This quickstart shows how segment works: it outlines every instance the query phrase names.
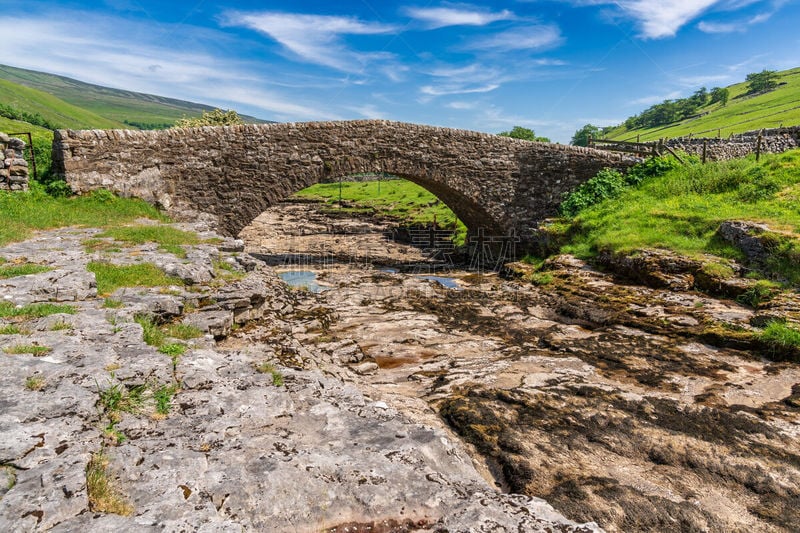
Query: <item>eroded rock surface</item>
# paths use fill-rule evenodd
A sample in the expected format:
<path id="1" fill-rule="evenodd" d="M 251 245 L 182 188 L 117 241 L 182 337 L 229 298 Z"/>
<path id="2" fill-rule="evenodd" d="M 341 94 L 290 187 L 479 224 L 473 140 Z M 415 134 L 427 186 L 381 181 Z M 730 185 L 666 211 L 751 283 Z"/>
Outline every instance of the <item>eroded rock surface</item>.
<path id="1" fill-rule="evenodd" d="M 336 362 L 340 357 L 357 362 L 365 359 L 354 342 L 339 344 L 336 359 L 309 335 L 329 329 L 336 316 L 290 291 L 271 270 L 228 243 L 217 247 L 199 244 L 182 259 L 150 245 L 87 252 L 84 242 L 98 234 L 94 229 L 66 229 L 40 233 L 34 240 L 3 247 L 0 257 L 48 265 L 50 271 L 4 281 L 2 298 L 19 306 L 66 299 L 73 307 L 58 315 L 0 318 L 5 329 L 0 338 L 0 482 L 0 531 L 247 531 L 343 531 L 347 524 L 397 524 L 397 531 L 599 531 L 599 527 L 569 521 L 540 498 L 500 493 L 479 474 L 461 442 L 434 417 L 420 418 L 381 399 L 379 391 Z M 188 286 L 119 289 L 106 301 L 85 267 L 91 259 L 123 265 L 147 261 L 184 278 Z M 184 342 L 189 347 L 183 354 L 145 344 L 141 317 L 160 323 L 188 322 L 201 327 L 207 334 Z M 98 493 L 89 487 L 91 465 L 100 465 L 117 503 L 98 503 Z M 67 279 L 71 293 L 38 290 Z M 221 272 L 216 260 L 231 265 Z M 219 345 L 213 337 L 229 337 Z"/>
<path id="2" fill-rule="evenodd" d="M 528 281 L 521 265 L 518 279 L 503 279 L 491 273 L 450 272 L 459 287 L 451 290 L 421 275 L 393 273 L 350 265 L 307 265 L 329 289 L 317 294 L 298 291 L 296 339 L 327 354 L 320 367 L 347 380 L 372 386 L 378 400 L 432 426 L 443 422 L 467 444 L 486 479 L 505 491 L 543 498 L 574 521 L 593 520 L 608 531 L 792 531 L 800 521 L 800 370 L 796 364 L 770 361 L 768 349 L 755 340 L 753 321 L 761 312 L 731 301 L 695 291 L 693 278 L 703 267 L 680 258 L 657 258 L 672 265 L 652 287 L 624 282 L 571 257 L 559 257 L 548 263 L 546 277 L 535 278 L 538 286 Z M 249 243 L 261 253 L 269 251 L 273 242 L 268 238 Z M 796 307 L 796 295 L 785 294 L 780 309 Z M 258 330 L 242 333 L 249 343 L 258 338 Z M 362 371 L 370 361 L 372 372 Z"/>

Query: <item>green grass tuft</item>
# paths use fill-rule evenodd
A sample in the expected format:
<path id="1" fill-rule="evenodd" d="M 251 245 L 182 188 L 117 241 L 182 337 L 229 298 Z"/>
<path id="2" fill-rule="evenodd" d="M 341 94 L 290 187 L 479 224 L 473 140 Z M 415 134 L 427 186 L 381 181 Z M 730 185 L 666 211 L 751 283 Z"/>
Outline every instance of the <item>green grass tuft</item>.
<path id="1" fill-rule="evenodd" d="M 18 265 L 6 265 L 0 266 L 0 279 L 16 277 L 40 273 L 53 270 L 51 267 L 33 264 L 20 264 Z"/>
<path id="2" fill-rule="evenodd" d="M 51 347 L 34 344 L 22 344 L 20 345 L 13 345 L 3 349 L 4 353 L 12 355 L 27 354 L 31 354 L 36 357 L 41 357 L 52 351 Z"/>
<path id="3" fill-rule="evenodd" d="M 30 304 L 23 306 L 16 306 L 9 302 L 0 302 L 0 318 L 11 318 L 16 317 L 25 319 L 36 318 L 40 318 L 51 315 L 60 313 L 69 314 L 74 314 L 76 311 L 75 307 L 68 305 L 64 305 L 45 303 Z"/>
<path id="4" fill-rule="evenodd" d="M 759 339 L 763 341 L 772 347 L 781 349 L 794 348 L 800 348 L 800 330 L 794 328 L 781 321 L 773 321 L 758 335 Z"/>
<path id="5" fill-rule="evenodd" d="M 182 285 L 183 281 L 179 278 L 166 275 L 152 263 L 143 263 L 120 266 L 105 262 L 91 262 L 87 265 L 87 269 L 95 274 L 97 283 L 98 294 L 110 294 L 119 288 L 139 286 L 148 287 L 156 287 L 174 285 Z"/>
<path id="6" fill-rule="evenodd" d="M 186 345 L 179 343 L 167 343 L 161 345 L 158 349 L 159 352 L 169 356 L 173 358 L 177 358 L 185 353 L 187 349 Z"/>
<path id="7" fill-rule="evenodd" d="M 166 225 L 137 225 L 135 226 L 124 226 L 111 228 L 97 237 L 100 238 L 112 238 L 117 241 L 125 242 L 132 245 L 138 245 L 150 242 L 158 243 L 160 248 L 179 257 L 186 257 L 186 252 L 181 246 L 186 245 L 194 245 L 204 242 L 196 233 L 184 231 Z"/>
<path id="8" fill-rule="evenodd" d="M 143 339 L 146 344 L 156 347 L 160 347 L 166 341 L 166 336 L 162 330 L 154 323 L 151 317 L 143 315 L 138 315 L 134 318 L 135 322 L 142 326 L 143 330 Z"/>
<path id="9" fill-rule="evenodd" d="M 201 337 L 203 336 L 203 331 L 192 325 L 181 323 L 169 324 L 164 328 L 164 332 L 170 337 L 182 340 L 188 340 Z"/>

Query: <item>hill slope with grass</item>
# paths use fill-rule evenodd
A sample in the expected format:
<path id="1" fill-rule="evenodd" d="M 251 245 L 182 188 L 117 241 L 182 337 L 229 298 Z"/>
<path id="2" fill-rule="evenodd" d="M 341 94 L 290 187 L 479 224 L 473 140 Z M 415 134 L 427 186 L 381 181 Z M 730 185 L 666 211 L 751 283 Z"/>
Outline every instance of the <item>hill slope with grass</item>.
<path id="1" fill-rule="evenodd" d="M 53 95 L 40 90 L 24 86 L 4 79 L 0 79 L 0 103 L 11 108 L 16 111 L 39 116 L 53 127 L 77 129 L 106 129 L 125 128 L 126 126 L 121 122 L 109 119 L 88 110 L 69 103 Z"/>
<path id="2" fill-rule="evenodd" d="M 162 127 L 173 124 L 176 120 L 186 116 L 190 117 L 199 116 L 205 111 L 210 111 L 214 108 L 207 105 L 153 95 L 111 88 L 87 83 L 67 77 L 41 72 L 0 65 L 0 79 L 27 88 L 44 92 L 100 118 L 87 122 L 87 128 L 126 128 L 133 129 Z M 241 114 L 246 123 L 263 123 L 268 121 Z M 6 102 L 8 97 L 25 98 L 24 94 L 15 96 L 11 94 L 0 94 L 0 102 Z M 55 108 L 50 111 L 56 114 L 64 105 L 55 103 Z"/>
<path id="3" fill-rule="evenodd" d="M 604 138 L 615 140 L 636 140 L 637 136 L 643 141 L 691 135 L 709 137 L 723 136 L 766 128 L 773 128 L 800 124 L 800 68 L 777 72 L 777 88 L 761 94 L 747 95 L 748 83 L 744 82 L 728 86 L 729 96 L 727 103 L 716 102 L 699 108 L 695 116 L 673 123 L 652 128 L 629 129 L 621 125 L 607 132 Z"/>

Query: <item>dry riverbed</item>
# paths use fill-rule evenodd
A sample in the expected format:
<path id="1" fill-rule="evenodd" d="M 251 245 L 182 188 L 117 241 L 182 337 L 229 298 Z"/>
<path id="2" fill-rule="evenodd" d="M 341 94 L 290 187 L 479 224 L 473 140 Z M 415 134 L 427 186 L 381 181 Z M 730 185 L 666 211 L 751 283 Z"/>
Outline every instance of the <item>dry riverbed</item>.
<path id="1" fill-rule="evenodd" d="M 623 283 L 572 258 L 559 256 L 533 284 L 524 264 L 502 274 L 454 269 L 445 255 L 389 241 L 392 229 L 381 221 L 333 218 L 309 204 L 289 204 L 269 210 L 242 233 L 245 245 L 229 240 L 186 247 L 186 259 L 149 245 L 84 247 L 98 230 L 68 229 L 40 233 L 32 240 L 0 248 L 4 260 L 48 266 L 48 271 L 0 280 L 1 298 L 19 307 L 50 301 L 74 307 L 69 313 L 0 318 L 0 391 L 0 526 L 3 531 L 121 531 L 526 531 L 792 531 L 800 521 L 800 369 L 796 364 L 771 362 L 735 336 L 751 327 L 752 309 L 696 292 L 658 289 Z M 119 289 L 109 301 L 98 295 L 89 260 L 125 265 L 149 262 L 187 283 L 171 287 Z M 205 332 L 186 341 L 184 354 L 144 343 L 142 316 L 164 327 L 183 323 Z M 278 277 L 313 279 L 312 290 L 290 289 Z M 97 475 L 117 502 L 113 508 L 97 500 Z"/>
<path id="2" fill-rule="evenodd" d="M 298 308 L 307 319 L 296 337 L 332 356 L 321 368 L 366 387 L 387 404 L 416 420 L 444 428 L 464 441 L 483 476 L 500 490 L 543 498 L 574 521 L 595 521 L 608 531 L 793 531 L 800 520 L 800 366 L 770 361 L 756 349 L 734 349 L 736 334 L 726 341 L 724 332 L 747 330 L 755 312 L 736 303 L 695 292 L 655 289 L 622 283 L 570 257 L 550 261 L 548 282 L 538 286 L 524 280 L 526 266 L 518 265 L 516 278 L 454 270 L 443 274 L 439 265 L 399 273 L 363 264 L 365 260 L 315 263 L 316 256 L 345 257 L 351 243 L 345 235 L 320 232 L 302 264 L 287 262 L 285 268 L 315 271 L 322 292 L 298 291 Z M 286 242 L 272 237 L 284 221 L 292 227 L 297 205 L 268 212 L 244 233 L 252 252 L 278 256 Z M 376 229 L 367 250 L 391 247 Z M 458 288 L 447 288 L 428 275 L 452 277 Z M 406 257 L 409 251 L 402 246 L 385 254 Z"/>

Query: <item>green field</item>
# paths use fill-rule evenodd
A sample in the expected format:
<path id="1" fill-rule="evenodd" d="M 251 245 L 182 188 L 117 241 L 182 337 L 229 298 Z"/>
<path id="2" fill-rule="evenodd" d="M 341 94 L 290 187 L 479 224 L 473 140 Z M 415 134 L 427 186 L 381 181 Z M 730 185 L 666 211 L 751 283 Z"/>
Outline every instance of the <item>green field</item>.
<path id="1" fill-rule="evenodd" d="M 173 124 L 176 120 L 185 116 L 199 116 L 205 111 L 211 111 L 213 107 L 201 104 L 141 93 L 110 88 L 87 83 L 61 76 L 0 65 L 0 81 L 10 82 L 17 86 L 15 90 L 3 92 L 0 89 L 0 103 L 12 103 L 10 99 L 20 102 L 28 98 L 26 93 L 18 88 L 31 89 L 51 95 L 57 101 L 49 102 L 40 102 L 36 110 L 46 118 L 50 116 L 59 116 L 72 117 L 79 122 L 64 123 L 65 118 L 56 122 L 64 127 L 85 129 L 100 128 L 117 128 L 138 129 L 138 125 L 146 124 L 157 125 Z M 246 123 L 261 123 L 266 121 L 241 114 Z M 75 115 L 79 108 L 84 115 Z"/>
<path id="2" fill-rule="evenodd" d="M 800 125 L 800 68 L 779 72 L 778 87 L 770 92 L 746 97 L 747 83 L 741 83 L 729 86 L 730 95 L 727 103 L 724 107 L 717 103 L 700 108 L 699 112 L 702 116 L 655 128 L 627 130 L 624 126 L 620 126 L 605 134 L 605 139 L 634 141 L 639 137 L 642 142 L 664 138 L 671 138 L 691 135 L 705 137 L 727 136 L 734 133 L 784 126 Z"/>
<path id="3" fill-rule="evenodd" d="M 435 222 L 438 227 L 456 231 L 455 242 L 463 242 L 466 235 L 466 228 L 451 210 L 433 194 L 420 186 L 404 179 L 391 179 L 389 180 L 354 182 L 342 181 L 340 190 L 340 183 L 317 184 L 295 194 L 296 198 L 310 199 L 328 203 L 331 207 L 331 211 L 371 213 L 396 220 L 405 225 L 428 225 Z M 347 207 L 336 207 L 341 195 L 341 201 L 346 202 Z"/>

